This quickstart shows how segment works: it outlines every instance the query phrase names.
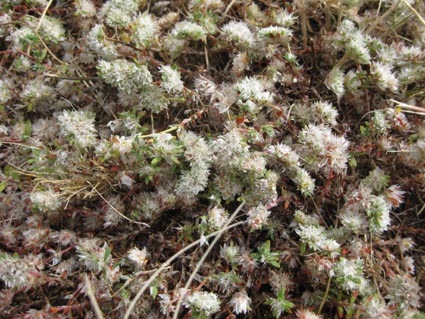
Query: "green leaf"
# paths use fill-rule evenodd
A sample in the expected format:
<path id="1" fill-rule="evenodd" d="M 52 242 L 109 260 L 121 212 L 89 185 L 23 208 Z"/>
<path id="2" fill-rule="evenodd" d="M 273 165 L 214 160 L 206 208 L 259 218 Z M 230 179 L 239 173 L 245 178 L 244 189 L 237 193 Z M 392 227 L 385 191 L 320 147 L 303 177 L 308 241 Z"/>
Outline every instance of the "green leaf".
<path id="1" fill-rule="evenodd" d="M 155 299 L 158 293 L 158 288 L 155 284 L 154 286 L 150 286 L 150 294 L 153 299 Z"/>
<path id="2" fill-rule="evenodd" d="M 151 164 L 151 165 L 156 166 L 158 164 L 162 161 L 162 157 L 156 157 L 152 159 Z"/>
<path id="3" fill-rule="evenodd" d="M 111 248 L 108 246 L 106 246 L 104 255 L 103 260 L 106 262 L 109 257 L 111 254 Z"/>
<path id="4" fill-rule="evenodd" d="M 7 185 L 6 181 L 4 181 L 0 183 L 0 192 L 3 192 L 5 189 Z"/>
<path id="5" fill-rule="evenodd" d="M 306 250 L 306 246 L 305 243 L 301 243 L 300 248 L 301 255 L 302 254 L 304 254 Z"/>

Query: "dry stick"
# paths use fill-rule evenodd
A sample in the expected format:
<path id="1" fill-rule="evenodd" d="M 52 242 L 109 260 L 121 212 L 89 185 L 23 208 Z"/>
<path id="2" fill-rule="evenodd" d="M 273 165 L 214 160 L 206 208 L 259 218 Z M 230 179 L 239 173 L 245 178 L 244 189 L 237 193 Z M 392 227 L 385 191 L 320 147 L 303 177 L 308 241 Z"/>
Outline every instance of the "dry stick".
<path id="1" fill-rule="evenodd" d="M 307 36 L 307 23 L 306 10 L 305 1 L 303 0 L 301 2 L 301 28 L 303 39 L 303 46 L 304 50 L 307 50 L 308 43 Z"/>
<path id="2" fill-rule="evenodd" d="M 226 8 L 224 12 L 224 16 L 226 16 L 228 12 L 234 4 L 236 1 L 237 0 L 232 0 Z"/>
<path id="3" fill-rule="evenodd" d="M 402 1 L 409 9 L 415 16 L 416 14 L 416 16 L 423 25 L 425 26 L 425 19 L 419 14 L 417 10 L 410 5 L 407 0 L 402 0 Z"/>
<path id="4" fill-rule="evenodd" d="M 196 246 L 205 240 L 216 235 L 222 231 L 217 231 L 206 236 L 195 241 L 184 248 L 180 250 L 172 256 L 160 266 L 156 272 L 147 280 L 138 292 L 130 304 L 123 318 L 124 319 L 129 319 L 129 318 L 137 303 L 144 293 L 149 287 L 152 282 L 159 276 L 161 272 L 167 268 L 172 262 L 185 252 L 190 249 Z M 245 223 L 245 221 L 241 221 L 228 226 L 226 230 L 239 226 Z"/>
<path id="5" fill-rule="evenodd" d="M 54 0 L 50 0 L 48 4 L 46 6 L 39 20 L 39 22 L 34 31 L 37 33 L 40 28 L 42 24 L 42 22 L 46 15 L 48 10 L 51 5 L 53 1 Z"/>
<path id="6" fill-rule="evenodd" d="M 173 319 L 177 319 L 184 297 L 188 289 L 195 277 L 205 260 L 215 245 L 221 237 L 229 225 L 237 215 L 242 208 L 246 202 L 242 202 L 231 216 L 223 227 L 218 233 L 206 251 L 198 262 L 195 268 L 192 272 L 183 289 L 183 293 L 180 294 L 177 305 L 175 311 L 173 315 Z"/>
<path id="7" fill-rule="evenodd" d="M 329 276 L 326 288 L 325 294 L 319 307 L 318 313 L 320 314 L 322 311 L 327 299 L 328 299 L 330 289 L 332 278 L 332 277 L 330 274 Z"/>
<path id="8" fill-rule="evenodd" d="M 78 81 L 84 81 L 91 80 L 89 81 L 98 80 L 102 80 L 101 78 L 97 77 L 73 77 L 61 76 L 54 74 L 45 74 L 42 76 L 46 77 L 55 78 L 61 80 Z"/>
<path id="9" fill-rule="evenodd" d="M 397 106 L 403 108 L 422 113 L 425 113 L 425 108 L 420 107 L 404 103 L 393 99 L 389 99 L 389 101 L 390 101 L 397 104 Z"/>
<path id="10" fill-rule="evenodd" d="M 95 312 L 98 319 L 104 319 L 103 313 L 102 312 L 97 301 L 93 291 L 93 288 L 89 279 L 86 273 L 85 272 L 84 277 L 85 282 L 87 289 L 87 293 L 91 302 Z"/>
<path id="11" fill-rule="evenodd" d="M 123 218 L 129 221 L 130 222 L 142 225 L 147 227 L 151 227 L 149 225 L 143 222 L 139 222 L 131 219 L 123 214 L 119 211 L 111 204 L 106 199 L 90 182 L 91 181 L 87 181 L 87 182 L 97 194 L 99 196 L 106 202 L 111 209 L 112 209 Z"/>

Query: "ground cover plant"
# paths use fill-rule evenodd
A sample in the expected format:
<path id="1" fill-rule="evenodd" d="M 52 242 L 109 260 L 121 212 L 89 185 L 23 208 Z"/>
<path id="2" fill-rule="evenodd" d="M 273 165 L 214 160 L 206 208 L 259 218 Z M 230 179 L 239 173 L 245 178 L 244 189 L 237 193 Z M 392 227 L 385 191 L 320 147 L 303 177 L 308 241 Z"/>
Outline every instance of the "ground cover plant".
<path id="1" fill-rule="evenodd" d="M 124 0 L 9 0 L 0 2 L 0 309 L 0 318 L 413 318 L 425 318 L 423 305 L 425 225 L 425 2 L 417 0 L 330 0 L 258 1 L 186 0 L 166 1 Z"/>

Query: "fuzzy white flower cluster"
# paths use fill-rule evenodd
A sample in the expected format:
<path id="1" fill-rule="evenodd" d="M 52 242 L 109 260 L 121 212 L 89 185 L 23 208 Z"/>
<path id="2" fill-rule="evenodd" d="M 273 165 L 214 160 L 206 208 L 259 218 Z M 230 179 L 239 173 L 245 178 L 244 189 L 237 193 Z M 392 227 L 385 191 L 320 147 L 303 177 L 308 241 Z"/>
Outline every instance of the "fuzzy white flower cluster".
<path id="1" fill-rule="evenodd" d="M 255 207 L 248 211 L 247 216 L 248 214 L 248 222 L 247 220 L 250 229 L 252 230 L 256 230 L 260 229 L 265 225 L 268 223 L 268 216 L 269 218 L 271 212 L 263 205 L 261 204 L 256 207 Z"/>
<path id="2" fill-rule="evenodd" d="M 208 211 L 208 225 L 214 230 L 218 230 L 222 228 L 223 228 L 228 219 L 228 214 L 223 208 L 216 206 L 213 207 L 213 208 Z"/>
<path id="3" fill-rule="evenodd" d="M 373 296 L 372 298 L 368 298 L 365 302 L 364 304 L 365 312 L 369 318 L 391 319 L 392 318 L 392 313 L 388 306 L 386 304 L 384 300 L 381 300 L 381 298 L 377 296 Z"/>
<path id="4" fill-rule="evenodd" d="M 0 280 L 4 282 L 5 286 L 8 288 L 16 288 L 33 285 L 36 280 L 36 276 L 37 272 L 43 268 L 41 260 L 41 256 L 35 256 L 31 254 L 27 254 L 24 258 L 19 258 L 18 256 L 5 253 L 0 253 Z"/>
<path id="5" fill-rule="evenodd" d="M 141 269 L 142 268 L 143 268 L 148 261 L 149 254 L 147 251 L 146 247 L 144 247 L 141 251 L 139 248 L 135 247 L 131 249 L 130 249 L 128 253 L 128 258 L 133 262 L 134 262 L 137 267 Z"/>
<path id="6" fill-rule="evenodd" d="M 60 20 L 47 16 L 46 15 L 42 21 L 41 25 L 41 29 L 42 33 L 44 39 L 52 42 L 57 44 L 65 39 L 65 30 Z"/>
<path id="7" fill-rule="evenodd" d="M 17 28 L 12 31 L 8 37 L 6 37 L 6 40 L 12 43 L 12 50 L 15 51 L 19 51 L 19 50 L 23 51 L 37 38 L 32 30 L 32 29 L 26 26 L 22 26 L 21 28 Z"/>
<path id="8" fill-rule="evenodd" d="M 80 16 L 84 18 L 88 18 L 96 16 L 97 12 L 96 8 L 94 4 L 91 0 L 76 0 L 75 4 L 76 8 L 76 15 Z"/>
<path id="9" fill-rule="evenodd" d="M 421 300 L 422 294 L 420 285 L 416 282 L 415 278 L 407 273 L 403 273 L 395 275 L 389 280 L 388 287 L 388 294 L 385 298 L 389 300 L 391 305 L 397 305 L 403 309 L 407 309 L 411 306 L 417 308 L 421 306 Z"/>
<path id="10" fill-rule="evenodd" d="M 166 92 L 170 93 L 177 94 L 182 92 L 184 88 L 184 84 L 182 80 L 181 79 L 181 75 L 179 71 L 171 66 L 167 65 L 165 65 L 160 67 L 161 78 L 162 80 L 161 86 Z"/>
<path id="11" fill-rule="evenodd" d="M 359 291 L 360 295 L 366 295 L 370 289 L 369 281 L 363 277 L 364 267 L 362 259 L 349 259 L 341 257 L 335 265 L 334 269 L 336 281 L 346 290 L 351 292 L 355 291 Z"/>
<path id="12" fill-rule="evenodd" d="M 275 18 L 275 22 L 279 25 L 286 27 L 290 27 L 294 25 L 297 19 L 297 17 L 292 13 L 288 12 L 286 8 L 284 9 L 279 11 L 276 16 Z"/>
<path id="13" fill-rule="evenodd" d="M 403 201 L 403 192 L 398 185 L 393 185 L 387 188 L 388 180 L 388 176 L 384 175 L 381 169 L 377 168 L 369 173 L 369 176 L 363 179 L 358 188 L 351 191 L 346 197 L 346 202 L 339 213 L 339 217 L 344 227 L 356 233 L 361 233 L 367 230 L 375 235 L 387 230 L 391 222 L 390 212 L 393 207 L 398 207 Z"/>
<path id="14" fill-rule="evenodd" d="M 221 167 L 233 166 L 238 167 L 240 166 L 241 158 L 246 156 L 249 152 L 249 147 L 247 143 L 244 139 L 242 135 L 237 129 L 234 129 L 229 132 L 225 134 L 220 136 L 216 139 L 211 142 L 211 148 L 214 153 L 218 155 L 215 161 L 216 164 Z"/>
<path id="15" fill-rule="evenodd" d="M 288 43 L 292 36 L 292 30 L 289 29 L 285 27 L 279 26 L 268 26 L 270 27 L 263 28 L 258 31 L 258 35 L 260 39 L 268 41 L 282 43 L 282 44 L 286 44 Z"/>
<path id="16" fill-rule="evenodd" d="M 308 105 L 301 103 L 295 103 L 292 107 L 292 114 L 303 123 L 305 124 L 313 122 L 314 123 L 318 123 L 326 124 L 334 127 L 337 123 L 336 119 L 338 115 L 338 112 L 335 108 L 330 102 L 324 101 L 317 101 Z"/>
<path id="17" fill-rule="evenodd" d="M 221 29 L 221 33 L 224 39 L 228 41 L 233 43 L 242 48 L 253 48 L 256 42 L 254 35 L 251 31 L 248 26 L 245 22 L 237 21 L 231 21 L 224 25 Z"/>
<path id="18" fill-rule="evenodd" d="M 312 110 L 312 112 L 308 112 L 306 113 L 311 113 L 313 116 L 312 121 L 317 122 L 321 122 L 328 125 L 335 126 L 337 123 L 336 119 L 338 115 L 338 112 L 332 104 L 326 101 L 316 101 L 318 102 L 314 102 L 311 106 Z"/>
<path id="19" fill-rule="evenodd" d="M 124 160 L 126 155 L 131 151 L 133 147 L 133 143 L 135 142 L 135 137 L 133 136 L 128 137 L 122 136 L 112 136 L 111 139 L 111 150 L 119 153 L 121 157 L 122 160 Z"/>
<path id="20" fill-rule="evenodd" d="M 132 21 L 138 10 L 145 2 L 144 0 L 109 0 L 103 4 L 100 12 L 105 21 L 108 26 L 116 28 L 123 28 L 128 26 Z"/>
<path id="21" fill-rule="evenodd" d="M 146 65 L 140 65 L 121 59 L 117 59 L 111 62 L 107 61 L 100 61 L 98 67 L 100 76 L 109 84 L 116 87 L 120 90 L 129 95 L 136 93 L 140 89 L 144 88 L 152 83 L 152 76 Z"/>
<path id="22" fill-rule="evenodd" d="M 345 81 L 344 72 L 338 67 L 334 67 L 329 73 L 325 81 L 325 84 L 328 88 L 329 89 L 335 93 L 339 101 L 341 99 L 345 92 L 344 81 Z"/>
<path id="23" fill-rule="evenodd" d="M 64 110 L 58 117 L 59 124 L 62 136 L 68 137 L 79 147 L 85 148 L 96 145 L 96 137 L 97 131 L 94 125 L 94 114 L 88 112 L 80 111 L 70 111 Z"/>
<path id="24" fill-rule="evenodd" d="M 331 256 L 335 256 L 339 255 L 340 244 L 336 240 L 332 239 L 326 228 L 320 225 L 317 216 L 309 216 L 298 210 L 295 213 L 295 219 L 298 224 L 298 229 L 296 229 L 296 232 L 300 238 L 301 242 L 308 245 L 312 250 L 317 251 L 323 251 L 328 252 Z"/>
<path id="25" fill-rule="evenodd" d="M 192 9 L 199 10 L 215 10 L 220 9 L 224 7 L 224 3 L 220 0 L 191 0 L 189 4 L 189 9 L 194 10 Z"/>
<path id="26" fill-rule="evenodd" d="M 29 81 L 25 86 L 23 90 L 20 95 L 24 100 L 29 100 L 33 102 L 34 102 L 38 99 L 49 98 L 47 97 L 52 97 L 55 95 L 54 90 L 52 87 L 46 84 L 45 83 L 42 78 L 36 78 L 36 79 Z"/>
<path id="27" fill-rule="evenodd" d="M 270 92 L 266 91 L 263 85 L 259 79 L 252 77 L 246 77 L 237 83 L 236 82 L 235 88 L 239 94 L 240 103 L 248 103 L 248 101 L 262 103 L 273 102 L 273 96 Z"/>
<path id="28" fill-rule="evenodd" d="M 299 135 L 299 142 L 306 147 L 303 148 L 303 156 L 306 160 L 310 169 L 317 171 L 321 170 L 326 174 L 330 174 L 331 171 L 342 175 L 346 169 L 346 165 L 348 161 L 348 155 L 347 150 L 350 143 L 342 136 L 337 136 L 333 134 L 331 128 L 324 125 L 318 125 L 310 124 L 302 130 Z"/>
<path id="29" fill-rule="evenodd" d="M 204 27 L 200 25 L 193 22 L 187 21 L 181 21 L 176 24 L 171 32 L 171 35 L 175 37 L 183 39 L 188 38 L 195 40 L 202 40 L 206 38 L 207 32 Z"/>
<path id="30" fill-rule="evenodd" d="M 160 28 L 157 22 L 151 14 L 144 13 L 138 16 L 135 20 L 133 24 L 134 33 L 133 34 L 133 39 L 136 43 L 138 45 L 145 48 L 149 47 L 156 42 L 159 34 Z"/>
<path id="31" fill-rule="evenodd" d="M 229 303 L 229 304 L 233 310 L 234 313 L 238 315 L 241 314 L 247 314 L 251 309 L 250 304 L 251 306 L 251 300 L 245 290 L 238 292 L 233 295 Z"/>
<path id="32" fill-rule="evenodd" d="M 396 93 L 399 87 L 399 81 L 395 75 L 392 71 L 391 65 L 378 62 L 371 64 L 371 73 L 376 84 L 382 91 L 389 90 Z"/>
<path id="33" fill-rule="evenodd" d="M 8 86 L 6 81 L 0 79 L 0 104 L 3 104 L 7 102 L 12 96 L 11 91 Z"/>
<path id="34" fill-rule="evenodd" d="M 183 174 L 179 178 L 176 187 L 176 194 L 186 200 L 190 200 L 200 192 L 204 190 L 208 183 L 208 178 L 210 174 L 209 168 L 210 168 L 212 158 L 212 154 L 205 140 L 194 133 L 189 131 L 187 131 L 180 136 L 180 140 L 186 148 L 184 154 L 185 158 L 190 164 L 190 169 L 183 171 Z"/>
<path id="35" fill-rule="evenodd" d="M 371 200 L 370 200 L 366 209 L 366 213 L 369 218 L 369 228 L 372 233 L 380 233 L 388 229 L 391 222 L 390 213 L 391 206 L 389 204 L 386 200 L 384 196 L 380 195 L 381 196 L 372 196 Z"/>
<path id="36" fill-rule="evenodd" d="M 352 21 L 348 19 L 344 19 L 341 24 L 338 28 L 336 38 L 336 42 L 339 47 L 345 49 L 345 53 L 351 58 L 355 61 L 361 64 L 366 64 L 370 63 L 371 58 L 367 42 L 365 37 L 361 31 L 357 29 Z"/>
<path id="37" fill-rule="evenodd" d="M 117 57 L 117 51 L 115 46 L 113 42 L 107 40 L 104 31 L 103 26 L 97 23 L 90 31 L 87 35 L 87 38 L 90 49 L 95 51 L 104 59 L 111 60 Z"/>
<path id="38" fill-rule="evenodd" d="M 83 262 L 86 268 L 90 271 L 97 272 L 101 272 L 101 271 L 105 274 L 104 278 L 108 281 L 113 283 L 120 279 L 119 266 L 115 264 L 110 253 L 112 251 L 105 241 L 102 247 L 100 247 L 96 238 L 93 239 L 81 238 L 78 241 L 76 248 L 79 259 Z"/>
<path id="39" fill-rule="evenodd" d="M 269 155 L 273 161 L 277 162 L 279 165 L 283 166 L 284 170 L 288 172 L 289 175 L 303 195 L 310 195 L 313 193 L 315 186 L 315 181 L 305 169 L 301 167 L 298 154 L 292 150 L 290 146 L 280 143 L 275 145 L 269 145 L 265 150 Z"/>
<path id="40" fill-rule="evenodd" d="M 47 189 L 49 190 L 41 191 L 34 191 L 30 193 L 30 198 L 32 202 L 35 206 L 41 210 L 54 210 L 58 209 L 62 205 L 62 201 L 57 193 L 52 190 L 53 189 Z"/>
<path id="41" fill-rule="evenodd" d="M 215 293 L 202 291 L 195 291 L 186 297 L 184 303 L 185 306 L 192 309 L 195 314 L 202 315 L 208 317 L 216 313 L 220 310 L 220 301 L 218 297 Z"/>
<path id="42" fill-rule="evenodd" d="M 11 16 L 5 13 L 1 14 L 0 15 L 0 37 L 4 38 L 7 34 L 11 33 L 10 32 L 8 25 L 12 22 L 12 20 Z"/>

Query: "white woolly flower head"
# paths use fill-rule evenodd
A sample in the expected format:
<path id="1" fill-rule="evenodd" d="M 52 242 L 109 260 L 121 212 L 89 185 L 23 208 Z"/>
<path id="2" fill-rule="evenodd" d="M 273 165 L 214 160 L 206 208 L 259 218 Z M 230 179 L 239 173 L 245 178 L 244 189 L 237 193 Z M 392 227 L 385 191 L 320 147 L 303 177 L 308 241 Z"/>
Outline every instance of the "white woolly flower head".
<path id="1" fill-rule="evenodd" d="M 347 57 L 348 56 L 358 63 L 363 64 L 368 64 L 371 58 L 369 50 L 367 46 L 367 39 L 360 30 L 358 30 L 352 21 L 348 19 L 344 19 L 341 24 L 338 28 L 336 38 L 336 44 L 346 50 Z"/>
<path id="2" fill-rule="evenodd" d="M 297 168 L 296 171 L 295 177 L 291 178 L 297 185 L 298 190 L 305 196 L 309 196 L 313 194 L 315 187 L 315 181 L 305 169 L 301 168 Z"/>
<path id="3" fill-rule="evenodd" d="M 220 301 L 218 297 L 215 293 L 202 291 L 195 291 L 186 297 L 184 303 L 185 306 L 191 308 L 193 312 L 200 315 L 204 315 L 208 317 L 216 313 L 220 310 Z"/>
<path id="4" fill-rule="evenodd" d="M 76 15 L 78 15 L 84 18 L 92 17 L 96 16 L 97 12 L 96 8 L 94 4 L 91 0 L 78 0 L 75 2 L 76 8 Z"/>
<path id="5" fill-rule="evenodd" d="M 54 210 L 58 209 L 62 205 L 62 201 L 60 197 L 56 192 L 51 189 L 47 189 L 49 190 L 41 191 L 34 191 L 30 193 L 30 198 L 32 202 L 38 209 L 43 210 Z"/>
<path id="6" fill-rule="evenodd" d="M 363 276 L 363 261 L 360 259 L 353 259 L 341 258 L 336 264 L 334 268 L 336 280 L 345 290 L 349 291 L 353 291 L 358 290 L 361 295 L 367 292 L 369 288 L 369 284 L 367 280 Z"/>
<path id="7" fill-rule="evenodd" d="M 116 58 L 117 52 L 115 45 L 110 41 L 106 40 L 106 36 L 104 32 L 102 24 L 97 24 L 88 32 L 87 37 L 88 42 L 90 49 L 95 51 L 103 58 L 109 60 Z"/>
<path id="8" fill-rule="evenodd" d="M 311 169 L 318 170 L 323 170 L 327 175 L 332 171 L 339 174 L 345 172 L 348 159 L 348 154 L 347 150 L 350 143 L 342 136 L 337 136 L 333 134 L 331 128 L 324 125 L 318 125 L 310 124 L 302 130 L 299 135 L 299 142 L 305 146 L 303 156 L 306 157 L 312 156 L 311 164 L 310 162 Z"/>
<path id="9" fill-rule="evenodd" d="M 36 37 L 33 31 L 30 27 L 25 26 L 21 26 L 23 27 L 17 28 L 12 32 L 10 34 L 6 39 L 8 41 L 12 43 L 12 50 L 15 51 L 25 51 L 28 46 L 33 42 Z"/>
<path id="10" fill-rule="evenodd" d="M 122 59 L 118 59 L 113 61 L 100 61 L 98 66 L 99 74 L 107 83 L 118 88 L 125 93 L 130 95 L 147 86 L 153 82 L 152 76 L 146 65 L 139 65 Z"/>
<path id="11" fill-rule="evenodd" d="M 12 96 L 12 92 L 9 88 L 7 84 L 7 81 L 3 80 L 0 79 L 0 104 L 3 104 L 10 100 Z"/>
<path id="12" fill-rule="evenodd" d="M 118 28 L 122 28 L 126 27 L 131 23 L 133 18 L 138 11 L 139 7 L 145 4 L 145 0 L 112 0 L 105 2 L 101 9 L 101 15 L 105 20 L 106 24 L 112 27 Z"/>
<path id="13" fill-rule="evenodd" d="M 220 0 L 191 0 L 189 4 L 189 9 L 192 10 L 196 9 L 197 10 L 216 10 L 220 9 L 224 7 L 224 3 Z"/>
<path id="14" fill-rule="evenodd" d="M 384 300 L 380 299 L 383 298 L 378 296 L 374 296 L 367 299 L 364 303 L 365 314 L 370 318 L 390 319 L 393 318 L 392 313 L 392 312 L 386 304 Z"/>
<path id="15" fill-rule="evenodd" d="M 277 14 L 275 18 L 275 23 L 282 26 L 286 27 L 290 27 L 294 25 L 297 19 L 297 18 L 293 13 L 289 13 L 285 8 L 284 10 L 280 10 Z"/>
<path id="16" fill-rule="evenodd" d="M 299 161 L 299 157 L 297 153 L 291 149 L 291 147 L 285 144 L 280 143 L 278 144 L 272 145 L 268 145 L 265 150 L 266 152 L 281 163 L 282 163 L 285 168 L 292 169 L 297 169 L 300 165 Z"/>
<path id="17" fill-rule="evenodd" d="M 229 303 L 229 304 L 233 310 L 234 313 L 238 315 L 241 314 L 247 314 L 251 309 L 250 304 L 251 306 L 251 300 L 245 290 L 234 294 L 231 299 Z"/>
<path id="18" fill-rule="evenodd" d="M 292 30 L 289 29 L 285 27 L 279 26 L 270 26 L 261 29 L 258 31 L 258 35 L 261 39 L 285 44 L 288 43 L 292 36 Z"/>
<path id="19" fill-rule="evenodd" d="M 232 264 L 238 262 L 238 260 L 240 256 L 240 247 L 236 245 L 230 244 L 231 245 L 224 244 L 224 245 L 220 247 L 220 257 L 225 260 L 228 264 Z"/>
<path id="20" fill-rule="evenodd" d="M 248 214 L 248 224 L 251 230 L 256 230 L 261 229 L 264 225 L 268 223 L 268 218 L 271 212 L 263 205 L 261 204 L 256 207 L 255 207 L 248 211 L 247 216 Z"/>
<path id="21" fill-rule="evenodd" d="M 181 21 L 176 24 L 170 34 L 178 38 L 190 38 L 194 40 L 204 40 L 207 34 L 206 30 L 200 25 L 192 22 L 186 21 Z"/>
<path id="22" fill-rule="evenodd" d="M 296 311 L 297 318 L 300 319 L 323 319 L 323 317 L 319 315 L 315 314 L 315 313 L 308 310 L 298 310 L 300 311 Z"/>
<path id="23" fill-rule="evenodd" d="M 78 146 L 84 148 L 96 145 L 96 135 L 97 131 L 94 125 L 95 118 L 93 113 L 81 111 L 69 111 L 65 110 L 58 117 L 59 124 L 62 136 L 69 137 Z"/>
<path id="24" fill-rule="evenodd" d="M 22 92 L 21 93 L 21 98 L 25 99 L 26 100 L 33 100 L 45 98 L 53 96 L 55 94 L 53 88 L 45 83 L 42 78 L 36 78 L 36 79 L 29 81 L 25 86 Z"/>
<path id="25" fill-rule="evenodd" d="M 124 28 L 128 26 L 131 22 L 132 18 L 130 12 L 121 8 L 113 6 L 110 2 L 106 2 L 102 7 L 100 12 L 104 19 L 107 25 L 114 28 Z"/>
<path id="26" fill-rule="evenodd" d="M 144 13 L 140 15 L 135 19 L 133 27 L 134 31 L 133 35 L 135 42 L 139 45 L 143 47 L 149 47 L 157 39 L 160 29 L 158 24 L 151 14 Z"/>
<path id="27" fill-rule="evenodd" d="M 111 139 L 112 144 L 110 149 L 117 152 L 122 156 L 131 152 L 134 141 L 134 137 L 114 136 L 112 136 Z"/>
<path id="28" fill-rule="evenodd" d="M 262 83 L 259 79 L 252 77 L 245 77 L 244 79 L 238 82 L 235 86 L 235 88 L 239 94 L 239 99 L 246 101 L 251 99 L 257 102 L 264 103 L 273 101 L 273 96 L 270 92 L 266 91 Z"/>
<path id="29" fill-rule="evenodd" d="M 334 92 L 337 97 L 339 101 L 345 93 L 344 80 L 344 72 L 338 67 L 334 67 L 329 73 L 326 79 L 325 80 L 325 84 L 327 88 Z"/>
<path id="30" fill-rule="evenodd" d="M 225 25 L 221 28 L 222 32 L 221 33 L 224 38 L 228 41 L 233 42 L 237 45 L 249 48 L 254 47 L 255 43 L 255 38 L 253 34 L 246 23 L 244 22 L 231 21 Z"/>
<path id="31" fill-rule="evenodd" d="M 45 38 L 46 39 L 55 43 L 59 43 L 59 42 L 64 40 L 65 36 L 65 30 L 61 22 L 57 19 L 51 17 L 45 16 L 43 20 L 42 19 L 41 28 L 42 32 Z"/>
<path id="32" fill-rule="evenodd" d="M 390 206 L 383 195 L 378 196 L 373 196 L 368 204 L 366 211 L 367 215 L 369 218 L 369 224 L 370 230 L 374 233 L 380 233 L 388 229 L 391 222 L 390 213 Z"/>
<path id="33" fill-rule="evenodd" d="M 338 216 L 341 220 L 343 226 L 352 231 L 356 233 L 361 233 L 365 231 L 367 226 L 367 221 L 363 213 L 356 212 L 349 209 L 343 212 Z"/>
<path id="34" fill-rule="evenodd" d="M 208 211 L 208 224 L 212 229 L 217 230 L 223 228 L 226 223 L 228 219 L 228 213 L 222 208 L 215 206 L 213 208 Z"/>
<path id="35" fill-rule="evenodd" d="M 21 258 L 16 254 L 12 255 L 7 253 L 0 252 L 0 279 L 4 284 L 7 288 L 17 288 L 21 287 L 30 286 L 36 281 L 36 277 L 38 272 L 40 268 L 39 267 L 43 268 L 41 260 L 41 255 L 37 256 L 31 254 L 25 255 L 25 257 Z"/>
<path id="36" fill-rule="evenodd" d="M 317 101 L 312 104 L 312 108 L 313 118 L 316 122 L 320 122 L 334 126 L 337 124 L 336 117 L 338 116 L 338 112 L 331 103 L 330 103 L 326 101 Z"/>
<path id="37" fill-rule="evenodd" d="M 302 243 L 308 244 L 309 247 L 315 251 L 319 250 L 323 244 L 327 239 L 327 234 L 325 228 L 321 226 L 317 225 L 299 225 L 299 227 L 296 231 L 296 232 L 300 237 Z"/>
<path id="38" fill-rule="evenodd" d="M 146 264 L 148 262 L 149 254 L 147 251 L 147 250 L 145 246 L 141 251 L 139 248 L 135 247 L 131 249 L 130 249 L 128 253 L 128 257 L 131 261 L 135 263 L 135 265 L 139 268 L 143 268 Z"/>
<path id="39" fill-rule="evenodd" d="M 376 84 L 382 91 L 389 90 L 396 93 L 399 87 L 399 81 L 395 75 L 392 71 L 391 65 L 378 62 L 371 64 L 371 73 Z"/>
<path id="40" fill-rule="evenodd" d="M 184 84 L 182 80 L 181 81 L 181 76 L 180 72 L 176 69 L 169 65 L 165 65 L 160 67 L 161 78 L 162 80 L 161 86 L 166 92 L 171 93 L 178 93 L 182 92 L 184 88 Z"/>

